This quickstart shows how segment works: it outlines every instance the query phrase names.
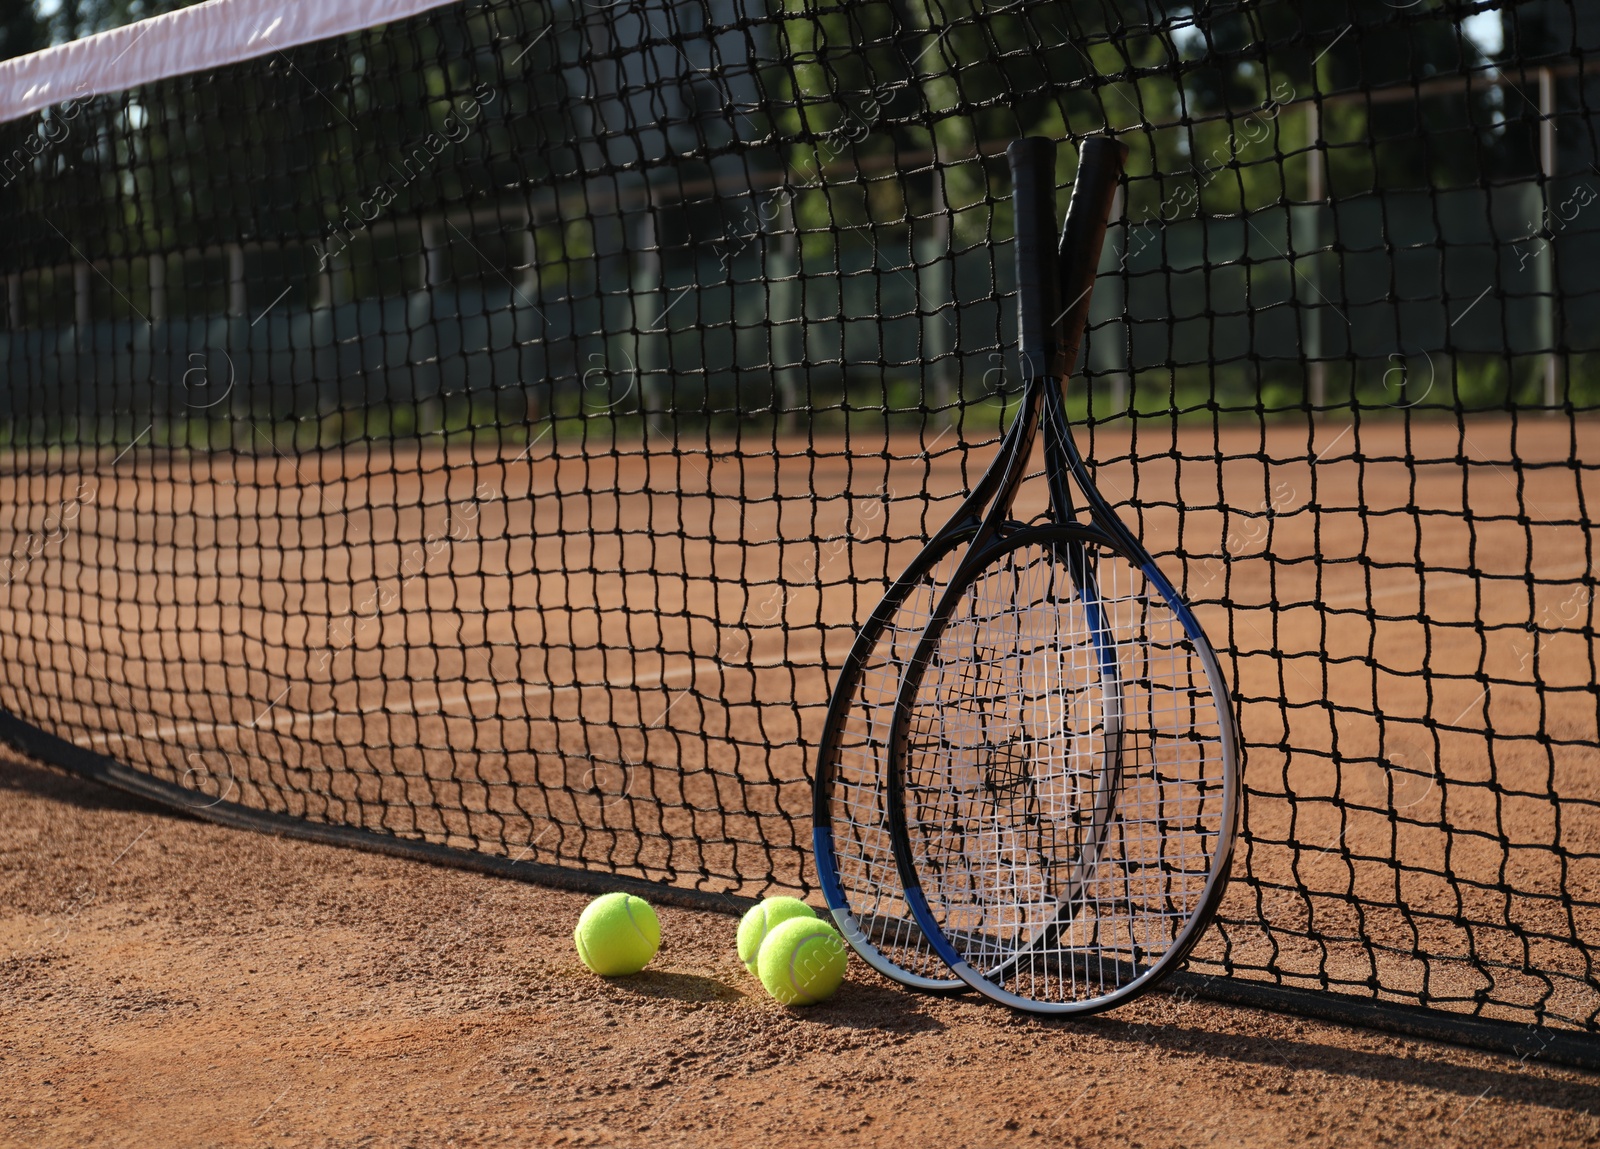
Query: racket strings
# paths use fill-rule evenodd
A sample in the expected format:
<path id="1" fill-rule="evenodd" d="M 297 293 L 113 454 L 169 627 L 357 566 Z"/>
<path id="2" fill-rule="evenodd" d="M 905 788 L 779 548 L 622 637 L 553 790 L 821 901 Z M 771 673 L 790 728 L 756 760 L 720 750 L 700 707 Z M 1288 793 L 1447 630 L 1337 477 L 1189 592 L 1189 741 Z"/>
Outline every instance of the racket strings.
<path id="1" fill-rule="evenodd" d="M 927 661 L 910 714 L 905 772 L 908 825 L 926 896 L 952 942 L 973 967 L 1036 1001 L 1076 1001 L 1101 996 L 1131 981 L 1169 950 L 1202 903 L 1222 830 L 1225 764 L 1217 700 L 1199 653 L 1180 619 L 1138 568 L 1108 549 L 1038 543 L 1014 548 L 970 584 Z"/>

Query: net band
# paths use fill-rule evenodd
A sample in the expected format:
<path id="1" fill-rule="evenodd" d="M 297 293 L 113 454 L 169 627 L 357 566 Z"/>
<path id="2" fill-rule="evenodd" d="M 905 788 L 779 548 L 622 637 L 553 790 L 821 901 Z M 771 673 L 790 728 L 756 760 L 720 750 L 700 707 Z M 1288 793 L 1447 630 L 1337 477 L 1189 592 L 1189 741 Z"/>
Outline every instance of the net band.
<path id="1" fill-rule="evenodd" d="M 196 5 L 29 55 L 0 62 L 0 123 L 7 123 L 50 106 L 126 90 L 176 76 L 215 69 L 314 42 L 403 19 L 448 3 L 452 0 L 346 0 L 325 4 L 274 4 L 267 0 L 207 0 Z"/>

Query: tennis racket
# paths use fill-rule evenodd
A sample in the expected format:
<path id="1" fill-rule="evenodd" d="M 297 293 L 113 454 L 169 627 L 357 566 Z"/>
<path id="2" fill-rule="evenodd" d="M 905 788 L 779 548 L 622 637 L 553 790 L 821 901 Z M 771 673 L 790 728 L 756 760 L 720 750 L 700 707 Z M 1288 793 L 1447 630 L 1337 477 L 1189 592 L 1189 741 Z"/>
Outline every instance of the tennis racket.
<path id="1" fill-rule="evenodd" d="M 820 735 L 813 790 L 813 846 L 823 897 L 839 929 L 860 956 L 881 973 L 908 986 L 936 992 L 966 989 L 918 927 L 903 894 L 888 822 L 886 760 L 894 708 L 912 650 L 926 630 L 941 591 L 948 586 L 972 548 L 1016 525 L 1007 521 L 1016 492 L 1025 475 L 1038 428 L 1044 386 L 1025 386 L 1019 409 L 995 457 L 966 500 L 894 582 L 863 625 L 837 679 Z M 1052 232 L 1030 238 L 1030 243 L 1054 244 Z M 1019 348 L 1026 378 L 1031 372 L 1028 349 Z"/>
<path id="2" fill-rule="evenodd" d="M 1007 1005 L 1038 1012 L 1089 1014 L 1147 990 L 1182 960 L 1211 919 L 1224 888 L 1236 829 L 1238 798 L 1237 740 L 1228 693 L 1211 646 L 1187 605 L 1098 491 L 1073 441 L 1063 405 L 1062 378 L 1076 361 L 1108 218 L 1126 149 L 1107 138 L 1085 141 L 1057 264 L 1054 250 L 1053 143 L 1021 140 L 1009 148 L 1015 190 L 1020 342 L 1041 424 L 1050 507 L 1044 522 L 1001 532 L 991 512 L 937 603 L 906 665 L 896 700 L 887 756 L 888 819 L 903 896 L 927 942 L 961 980 Z M 1074 517 L 1074 485 L 1089 515 L 1086 523 Z M 1009 446 L 1023 452 L 1031 443 L 1013 436 Z"/>

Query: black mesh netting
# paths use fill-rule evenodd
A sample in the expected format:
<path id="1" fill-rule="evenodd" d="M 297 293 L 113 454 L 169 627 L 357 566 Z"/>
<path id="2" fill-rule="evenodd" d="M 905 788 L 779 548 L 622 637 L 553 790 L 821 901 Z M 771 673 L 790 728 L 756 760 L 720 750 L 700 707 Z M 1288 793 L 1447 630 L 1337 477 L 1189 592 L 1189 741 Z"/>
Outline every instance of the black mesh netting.
<path id="1" fill-rule="evenodd" d="M 809 764 L 830 681 L 862 617 L 991 456 L 1016 387 L 1006 143 L 1020 134 L 1118 133 L 1133 149 L 1071 404 L 1102 488 L 1190 597 L 1222 653 L 1246 743 L 1247 808 L 1228 901 L 1192 963 L 1200 971 L 1596 1033 L 1600 1028 L 1600 794 L 1593 502 L 1600 494 L 1599 9 L 1574 3 L 1270 2 L 1230 7 L 1097 2 L 488 0 L 0 124 L 5 329 L 0 335 L 0 705 L 29 724 L 211 800 L 519 859 L 739 894 L 809 890 Z M 1061 149 L 1063 203 L 1076 152 Z"/>

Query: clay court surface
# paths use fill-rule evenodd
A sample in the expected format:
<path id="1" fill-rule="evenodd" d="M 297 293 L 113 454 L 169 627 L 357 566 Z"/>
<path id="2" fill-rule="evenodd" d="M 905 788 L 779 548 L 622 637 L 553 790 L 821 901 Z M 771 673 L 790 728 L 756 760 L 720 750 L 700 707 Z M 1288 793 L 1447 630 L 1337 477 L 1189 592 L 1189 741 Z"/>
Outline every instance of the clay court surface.
<path id="1" fill-rule="evenodd" d="M 0 474 L 12 535 L 42 542 L 0 591 L 0 705 L 102 753 L 219 798 L 569 866 L 601 867 L 747 894 L 809 885 L 809 756 L 832 672 L 884 581 L 955 506 L 962 456 L 936 431 L 886 440 L 632 445 L 336 452 L 202 457 L 130 449 L 13 460 Z M 825 1130 L 870 1143 L 980 1144 L 1011 1138 L 1070 1144 L 1563 1144 L 1600 1140 L 1595 1077 L 1158 995 L 1091 1024 L 1046 1024 L 979 1004 L 908 996 L 858 966 L 836 1004 L 794 1015 L 769 1002 L 732 956 L 732 919 L 666 908 L 667 948 L 645 977 L 607 985 L 580 970 L 568 936 L 584 897 L 213 828 L 27 765 L 3 772 L 7 1026 L 2 1135 L 18 1143 L 418 1143 L 812 1143 Z M 1465 952 L 1490 960 L 1521 961 L 1521 943 L 1492 887 L 1508 882 L 1517 930 L 1594 938 L 1600 883 L 1593 816 L 1558 816 L 1558 801 L 1600 801 L 1592 645 L 1571 631 L 1594 604 L 1573 599 L 1592 554 L 1596 472 L 1570 466 L 1596 439 L 1593 422 L 1533 418 L 1406 425 L 1396 420 L 1098 433 L 1092 447 L 1113 500 L 1138 491 L 1143 537 L 1195 600 L 1242 701 L 1248 836 L 1223 913 L 1235 962 L 1269 962 L 1299 985 L 1329 976 L 1468 998 L 1487 982 L 1474 965 L 1409 956 Z M 1544 941 L 1537 950 L 1558 1014 L 1593 1015 L 1583 948 Z M 1546 983 L 1499 969 L 1495 1000 L 1533 1003 Z M 1567 849 L 1571 919 L 1561 909 L 1552 846 Z M 1392 950 L 1324 940 L 1356 932 Z M 1194 960 L 1222 957 L 1214 934 Z"/>
<path id="2" fill-rule="evenodd" d="M 0 705 L 101 753 L 217 798 L 556 864 L 605 868 L 741 894 L 809 887 L 809 761 L 830 683 L 862 616 L 940 522 L 992 452 L 999 411 L 978 408 L 963 429 L 811 439 L 667 437 L 659 426 L 625 443 L 538 430 L 530 447 L 369 443 L 310 453 L 180 454 L 131 445 L 13 455 L 0 472 L 0 501 L 26 554 L 0 592 Z M 1241 887 L 1227 905 L 1236 956 L 1316 979 L 1326 966 L 1359 984 L 1373 974 L 1365 951 L 1320 945 L 1328 934 L 1361 932 L 1396 948 L 1380 958 L 1385 985 L 1412 991 L 1424 977 L 1465 1001 L 1486 983 L 1470 969 L 1408 958 L 1417 941 L 1447 955 L 1469 948 L 1451 914 L 1504 921 L 1494 887 L 1507 877 L 1526 895 L 1520 926 L 1567 936 L 1551 846 L 1568 848 L 1574 919 L 1593 931 L 1600 886 L 1592 818 L 1560 817 L 1554 799 L 1600 801 L 1594 643 L 1575 632 L 1595 608 L 1587 587 L 1598 473 L 1572 465 L 1600 436 L 1595 420 L 1490 416 L 1406 423 L 1393 413 L 1265 425 L 1105 425 L 1086 443 L 1101 484 L 1196 604 L 1241 703 L 1251 847 L 1234 872 L 1306 889 L 1307 899 L 1272 894 L 1273 938 Z M 1519 979 L 1522 938 L 1503 929 L 1474 938 L 1479 954 L 1507 962 L 1501 997 L 1526 1002 L 1553 991 L 1557 1013 L 1591 1017 L 1596 1003 L 1580 950 L 1542 943 L 1538 961 L 1567 980 Z M 1020 517 L 1043 509 L 1040 482 L 1024 489 Z M 1404 857 L 1401 870 L 1350 859 Z M 1350 891 L 1370 903 L 1357 923 Z"/>
<path id="3" fill-rule="evenodd" d="M 0 771 L 0 973 L 7 1003 L 0 1047 L 0 1142 L 9 1145 L 875 1145 L 1578 1146 L 1600 1141 L 1600 1077 L 1494 1056 L 1158 994 L 1083 1024 L 1033 1020 L 972 999 L 935 999 L 902 992 L 856 963 L 835 1001 L 800 1013 L 774 1004 L 736 961 L 733 917 L 662 908 L 665 948 L 645 974 L 608 983 L 581 969 L 568 936 L 585 896 L 211 826 L 8 757 Z"/>

